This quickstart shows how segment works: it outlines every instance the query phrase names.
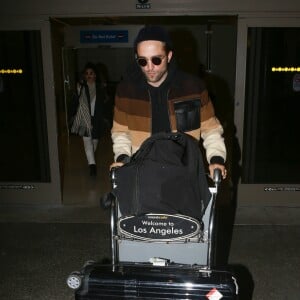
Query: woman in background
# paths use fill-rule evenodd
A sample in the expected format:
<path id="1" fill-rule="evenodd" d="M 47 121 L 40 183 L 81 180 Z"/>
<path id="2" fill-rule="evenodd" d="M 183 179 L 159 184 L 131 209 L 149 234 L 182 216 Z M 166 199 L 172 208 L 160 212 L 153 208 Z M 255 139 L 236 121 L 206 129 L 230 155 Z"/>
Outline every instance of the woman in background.
<path id="1" fill-rule="evenodd" d="M 97 73 L 95 65 L 91 63 L 87 63 L 83 71 L 83 79 L 78 84 L 76 94 L 73 98 L 74 99 L 71 108 L 71 115 L 72 119 L 71 132 L 80 136 L 82 136 L 86 156 L 89 167 L 90 176 L 97 176 L 97 170 L 95 156 L 95 152 L 97 148 L 98 142 L 103 132 L 104 127 L 103 116 L 105 93 L 105 88 L 101 83 L 97 81 Z"/>

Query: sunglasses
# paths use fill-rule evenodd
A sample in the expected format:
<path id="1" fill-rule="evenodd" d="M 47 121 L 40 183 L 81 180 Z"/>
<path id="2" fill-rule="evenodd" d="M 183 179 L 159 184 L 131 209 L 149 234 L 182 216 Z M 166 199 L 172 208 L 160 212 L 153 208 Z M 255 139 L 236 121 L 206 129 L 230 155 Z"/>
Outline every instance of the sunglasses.
<path id="1" fill-rule="evenodd" d="M 157 66 L 161 64 L 163 59 L 166 57 L 164 56 L 165 57 L 156 56 L 152 56 L 154 57 L 150 57 L 152 58 L 150 59 L 153 64 Z M 145 67 L 147 65 L 148 61 L 148 59 L 140 57 L 137 58 L 137 62 L 141 67 Z"/>

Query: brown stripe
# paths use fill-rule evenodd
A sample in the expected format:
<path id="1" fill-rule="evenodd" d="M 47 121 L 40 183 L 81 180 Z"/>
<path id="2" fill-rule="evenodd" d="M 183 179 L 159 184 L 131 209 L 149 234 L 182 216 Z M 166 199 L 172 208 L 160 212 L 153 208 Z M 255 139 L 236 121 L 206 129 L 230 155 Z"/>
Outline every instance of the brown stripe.
<path id="1" fill-rule="evenodd" d="M 124 126 L 127 126 L 127 117 L 126 113 L 123 113 L 125 112 L 119 110 L 117 106 L 115 106 L 114 111 L 114 120 L 118 123 Z"/>
<path id="2" fill-rule="evenodd" d="M 116 106 L 115 105 L 114 116 L 114 120 L 119 124 L 124 126 L 128 126 L 129 131 L 130 130 L 137 130 L 151 132 L 151 119 L 143 116 L 131 115 L 119 110 L 120 109 Z"/>
<path id="3" fill-rule="evenodd" d="M 147 132 L 151 132 L 151 121 L 149 117 L 138 116 L 134 115 L 130 115 L 129 117 L 128 115 L 128 127 L 130 130 L 143 131 Z"/>
<path id="4" fill-rule="evenodd" d="M 121 98 L 116 97 L 116 105 L 120 111 L 126 112 L 127 114 L 132 115 L 141 116 L 150 118 L 151 114 L 150 103 L 151 102 L 142 100 L 125 98 L 119 99 Z"/>
<path id="5" fill-rule="evenodd" d="M 213 106 L 211 101 L 208 101 L 205 105 L 201 107 L 201 122 L 203 122 L 210 119 L 211 118 L 215 116 L 215 114 Z"/>

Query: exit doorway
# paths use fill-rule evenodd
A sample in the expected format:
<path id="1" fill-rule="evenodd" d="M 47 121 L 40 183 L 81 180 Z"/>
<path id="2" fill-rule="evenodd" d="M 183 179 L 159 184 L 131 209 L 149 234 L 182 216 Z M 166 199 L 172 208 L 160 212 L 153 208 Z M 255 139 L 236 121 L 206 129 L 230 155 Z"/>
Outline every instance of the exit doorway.
<path id="1" fill-rule="evenodd" d="M 95 184 L 90 184 L 91 180 L 88 176 L 85 164 L 82 160 L 82 146 L 76 137 L 70 136 L 67 125 L 67 107 L 74 84 L 76 75 L 87 61 L 105 63 L 109 74 L 108 83 L 114 88 L 121 79 L 125 66 L 133 60 L 132 42 L 122 47 L 117 47 L 112 44 L 84 44 L 74 41 L 74 36 L 82 29 L 91 28 L 95 30 L 116 28 L 129 31 L 133 28 L 131 35 L 135 36 L 137 31 L 146 24 L 155 24 L 164 26 L 169 31 L 174 44 L 174 51 L 177 62 L 183 70 L 201 76 L 206 80 L 208 88 L 215 106 L 217 116 L 223 124 L 228 151 L 228 159 L 229 169 L 231 166 L 232 140 L 234 129 L 233 118 L 235 79 L 236 40 L 237 22 L 236 17 L 226 16 L 153 16 L 149 17 L 120 17 L 67 19 L 69 18 L 52 19 L 54 45 L 57 50 L 54 59 L 54 71 L 56 75 L 57 86 L 61 86 L 59 98 L 58 113 L 61 117 L 59 127 L 60 142 L 59 146 L 61 155 L 60 159 L 61 169 L 64 175 L 62 184 L 63 202 L 66 204 L 74 202 L 74 198 L 70 196 L 66 190 L 68 186 L 81 186 L 85 193 L 94 194 L 90 202 L 98 205 L 99 195 L 111 188 L 108 178 L 108 167 L 113 158 L 109 132 L 105 139 L 105 147 L 99 152 L 100 160 L 106 157 L 102 164 L 103 168 L 100 175 Z M 82 166 L 76 177 L 71 180 L 74 166 L 78 163 Z M 74 153 L 74 147 L 79 153 Z M 56 55 L 62 53 L 60 58 Z M 60 67 L 62 61 L 63 69 Z M 121 58 L 120 63 L 116 63 Z M 131 37 L 131 41 L 135 38 Z"/>

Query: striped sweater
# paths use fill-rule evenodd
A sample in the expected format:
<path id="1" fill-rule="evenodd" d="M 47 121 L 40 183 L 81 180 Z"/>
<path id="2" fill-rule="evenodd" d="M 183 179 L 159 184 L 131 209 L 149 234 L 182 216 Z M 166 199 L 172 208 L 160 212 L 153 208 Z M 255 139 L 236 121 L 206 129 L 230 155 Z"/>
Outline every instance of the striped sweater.
<path id="1" fill-rule="evenodd" d="M 114 118 L 112 130 L 112 134 L 113 148 L 115 160 L 121 155 L 126 155 L 130 156 L 137 151 L 144 140 L 150 137 L 152 128 L 152 101 L 149 87 L 139 68 L 129 70 L 128 74 L 118 86 L 116 93 L 115 99 Z M 203 145 L 206 151 L 206 156 L 209 163 L 224 163 L 226 159 L 226 150 L 223 137 L 223 129 L 219 121 L 215 115 L 213 105 L 210 99 L 203 83 L 199 78 L 177 70 L 173 64 L 169 70 L 167 79 L 169 83 L 165 94 L 167 103 L 169 123 L 172 132 L 179 130 L 176 109 L 176 103 L 182 103 L 196 100 L 200 103 L 199 112 L 200 113 L 199 124 L 190 130 L 184 131 L 198 140 L 203 139 Z"/>

